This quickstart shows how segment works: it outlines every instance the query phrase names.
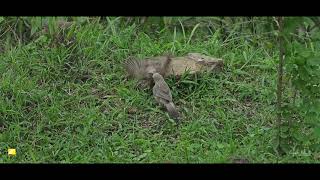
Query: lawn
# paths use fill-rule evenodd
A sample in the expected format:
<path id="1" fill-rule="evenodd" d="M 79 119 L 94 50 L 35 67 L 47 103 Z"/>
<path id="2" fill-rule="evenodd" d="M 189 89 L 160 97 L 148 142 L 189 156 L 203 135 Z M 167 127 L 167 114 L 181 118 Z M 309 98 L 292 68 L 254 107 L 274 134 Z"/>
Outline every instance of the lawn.
<path id="1" fill-rule="evenodd" d="M 46 35 L 41 35 L 27 42 L 19 44 L 0 53 L 0 162 L 5 163 L 158 163 L 230 163 L 236 158 L 244 159 L 254 163 L 299 162 L 316 162 L 317 154 L 305 148 L 292 148 L 286 155 L 279 157 L 276 152 L 274 139 L 277 131 L 274 127 L 276 120 L 275 108 L 276 100 L 277 68 L 279 53 L 275 45 L 256 45 L 243 36 L 235 36 L 223 38 L 219 31 L 205 32 L 200 29 L 182 31 L 177 29 L 167 28 L 152 31 L 134 24 L 126 26 L 115 26 L 104 23 L 90 23 L 77 26 L 71 33 L 59 40 Z M 136 88 L 137 80 L 127 79 L 122 64 L 129 55 L 141 58 L 163 55 L 169 51 L 176 56 L 183 56 L 190 52 L 197 52 L 225 60 L 223 72 L 192 75 L 187 74 L 180 79 L 170 77 L 166 79 L 172 91 L 173 99 L 183 117 L 179 126 L 170 121 L 166 112 L 162 111 L 153 98 L 151 90 L 143 90 Z M 16 157 L 7 157 L 7 148 L 14 148 L 18 151 Z"/>

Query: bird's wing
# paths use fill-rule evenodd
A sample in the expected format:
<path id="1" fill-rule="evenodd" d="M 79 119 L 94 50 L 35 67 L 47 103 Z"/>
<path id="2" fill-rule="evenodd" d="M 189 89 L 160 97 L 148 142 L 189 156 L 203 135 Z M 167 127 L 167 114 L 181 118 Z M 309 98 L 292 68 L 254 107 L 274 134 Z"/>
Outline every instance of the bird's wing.
<path id="1" fill-rule="evenodd" d="M 126 61 L 125 61 L 124 65 L 126 70 L 129 75 L 129 76 L 137 78 L 140 78 L 141 74 L 141 70 L 142 62 L 133 58 L 130 58 Z"/>
<path id="2" fill-rule="evenodd" d="M 153 91 L 154 91 L 154 95 L 158 97 L 166 100 L 170 102 L 172 101 L 172 97 L 170 89 L 167 87 L 169 86 L 165 87 L 167 86 L 162 86 L 156 85 L 156 86 Z"/>

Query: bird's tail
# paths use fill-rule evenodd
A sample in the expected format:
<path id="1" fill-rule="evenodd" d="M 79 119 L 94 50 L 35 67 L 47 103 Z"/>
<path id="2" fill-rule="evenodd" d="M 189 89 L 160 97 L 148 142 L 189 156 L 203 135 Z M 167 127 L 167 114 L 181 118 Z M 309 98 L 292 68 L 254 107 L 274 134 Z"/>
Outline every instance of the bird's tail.
<path id="1" fill-rule="evenodd" d="M 171 103 L 168 103 L 165 105 L 170 117 L 176 120 L 177 121 L 179 120 L 180 116 L 180 115 L 175 106 L 173 102 L 169 102 Z"/>

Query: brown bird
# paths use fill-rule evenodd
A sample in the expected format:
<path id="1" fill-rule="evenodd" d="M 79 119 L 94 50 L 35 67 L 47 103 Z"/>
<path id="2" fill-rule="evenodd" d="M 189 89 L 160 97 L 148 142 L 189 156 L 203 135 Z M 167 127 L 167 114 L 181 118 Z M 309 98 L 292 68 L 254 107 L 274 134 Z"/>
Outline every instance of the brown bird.
<path id="1" fill-rule="evenodd" d="M 152 75 L 155 84 L 153 88 L 153 94 L 155 98 L 156 101 L 161 105 L 165 107 L 169 114 L 171 118 L 176 119 L 174 120 L 178 121 L 180 116 L 172 100 L 172 96 L 171 91 L 169 87 L 165 81 L 162 75 L 158 73 L 154 73 L 153 76 Z"/>

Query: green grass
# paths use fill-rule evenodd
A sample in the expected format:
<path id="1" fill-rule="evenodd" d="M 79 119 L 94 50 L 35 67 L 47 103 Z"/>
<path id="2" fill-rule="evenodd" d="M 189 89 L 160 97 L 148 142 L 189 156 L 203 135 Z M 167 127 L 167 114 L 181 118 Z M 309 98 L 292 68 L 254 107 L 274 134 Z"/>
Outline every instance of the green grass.
<path id="1" fill-rule="evenodd" d="M 278 57 L 277 50 L 267 49 L 262 46 L 254 46 L 240 37 L 223 42 L 218 32 L 210 35 L 203 33 L 198 29 L 193 32 L 186 30 L 185 34 L 177 30 L 167 29 L 152 34 L 133 26 L 119 28 L 98 24 L 88 24 L 79 27 L 73 32 L 74 42 L 69 45 L 50 42 L 50 37 L 42 36 L 38 39 L 18 46 L 0 55 L 0 162 L 39 163 L 48 162 L 83 163 L 110 162 L 114 163 L 145 162 L 159 163 L 164 162 L 189 163 L 223 163 L 230 162 L 230 158 L 247 158 L 250 162 L 261 163 L 277 162 L 277 155 L 274 149 L 275 145 L 273 141 L 277 131 L 274 127 L 275 117 L 275 104 L 276 72 Z M 125 80 L 125 73 L 121 64 L 127 56 L 147 57 L 160 55 L 170 51 L 177 56 L 192 52 L 198 52 L 225 59 L 225 69 L 219 74 L 206 73 L 195 75 L 187 75 L 178 81 L 173 78 L 166 79 L 172 90 L 174 100 L 183 115 L 182 123 L 178 127 L 168 120 L 168 115 L 157 106 L 150 91 L 142 91 L 135 88 L 136 80 Z M 296 147 L 286 155 L 279 158 L 279 162 L 315 162 L 317 154 L 305 148 Z M 17 148 L 17 157 L 7 157 L 7 148 Z"/>

